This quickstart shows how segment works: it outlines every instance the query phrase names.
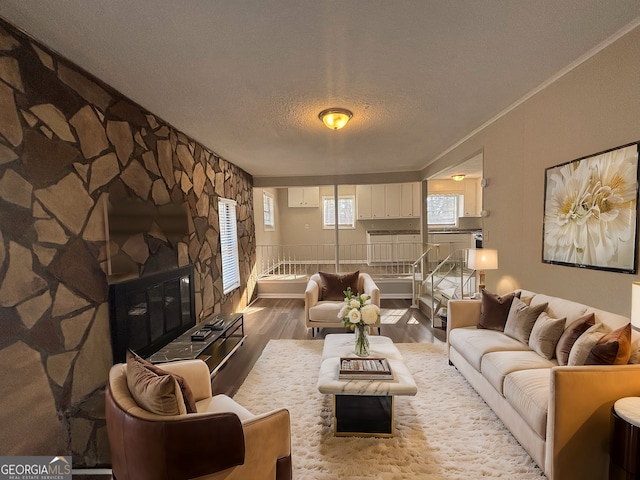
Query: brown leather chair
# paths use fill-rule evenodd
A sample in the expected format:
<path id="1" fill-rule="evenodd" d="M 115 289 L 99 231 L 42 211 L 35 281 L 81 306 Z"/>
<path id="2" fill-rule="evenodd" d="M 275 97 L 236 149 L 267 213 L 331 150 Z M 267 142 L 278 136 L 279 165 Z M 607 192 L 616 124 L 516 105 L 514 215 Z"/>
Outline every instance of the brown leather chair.
<path id="1" fill-rule="evenodd" d="M 111 369 L 106 391 L 106 417 L 108 437 L 111 449 L 113 477 L 117 480 L 248 479 L 292 479 L 289 412 L 284 408 L 256 416 L 226 395 L 212 395 L 208 366 L 199 359 L 161 364 L 163 370 L 180 375 L 185 379 L 195 396 L 197 413 L 169 416 L 162 416 L 143 409 L 136 403 L 127 386 L 126 364 L 116 364 Z"/>

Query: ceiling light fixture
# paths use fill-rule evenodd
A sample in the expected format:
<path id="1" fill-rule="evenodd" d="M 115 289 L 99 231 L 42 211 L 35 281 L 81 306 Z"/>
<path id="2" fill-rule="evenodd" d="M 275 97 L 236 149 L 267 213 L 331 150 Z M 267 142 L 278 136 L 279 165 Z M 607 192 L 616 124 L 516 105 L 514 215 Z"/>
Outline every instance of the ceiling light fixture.
<path id="1" fill-rule="evenodd" d="M 336 130 L 343 128 L 352 117 L 353 115 L 351 111 L 341 108 L 331 108 L 321 111 L 318 116 L 329 129 Z"/>
<path id="2" fill-rule="evenodd" d="M 463 180 L 465 177 L 465 175 L 463 174 L 455 174 L 457 175 L 452 175 L 451 177 L 453 180 L 458 182 Z"/>

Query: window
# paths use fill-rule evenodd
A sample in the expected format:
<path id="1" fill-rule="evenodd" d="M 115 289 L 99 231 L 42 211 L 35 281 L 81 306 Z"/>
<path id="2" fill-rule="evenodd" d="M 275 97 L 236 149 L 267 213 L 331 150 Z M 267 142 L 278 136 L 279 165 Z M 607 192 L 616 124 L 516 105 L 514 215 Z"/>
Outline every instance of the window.
<path id="1" fill-rule="evenodd" d="M 339 228 L 355 228 L 355 196 L 340 196 L 338 199 L 338 212 Z M 333 197 L 323 197 L 322 201 L 323 207 L 323 228 L 335 228 L 335 202 Z"/>
<path id="2" fill-rule="evenodd" d="M 225 294 L 240 286 L 240 281 L 238 251 L 236 216 L 236 202 L 232 200 L 220 198 L 218 203 L 219 213 L 220 235 L 222 270 L 223 293 Z"/>
<path id="3" fill-rule="evenodd" d="M 427 219 L 429 225 L 456 225 L 457 223 L 459 207 L 459 199 L 460 195 L 454 194 L 433 194 L 427 196 Z"/>
<path id="4" fill-rule="evenodd" d="M 263 202 L 264 224 L 264 231 L 271 231 L 275 230 L 274 200 L 271 193 L 263 192 Z"/>

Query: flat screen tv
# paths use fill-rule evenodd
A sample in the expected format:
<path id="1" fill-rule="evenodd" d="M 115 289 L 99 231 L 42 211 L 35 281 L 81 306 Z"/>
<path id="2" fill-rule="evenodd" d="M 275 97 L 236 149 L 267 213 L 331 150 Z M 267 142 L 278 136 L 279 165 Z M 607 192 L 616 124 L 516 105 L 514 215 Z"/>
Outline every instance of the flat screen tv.
<path id="1" fill-rule="evenodd" d="M 196 324 L 194 286 L 194 270 L 192 265 L 186 266 L 112 284 L 109 288 L 110 321 L 114 364 L 124 362 L 127 348 L 130 348 L 143 358 L 150 356 Z"/>

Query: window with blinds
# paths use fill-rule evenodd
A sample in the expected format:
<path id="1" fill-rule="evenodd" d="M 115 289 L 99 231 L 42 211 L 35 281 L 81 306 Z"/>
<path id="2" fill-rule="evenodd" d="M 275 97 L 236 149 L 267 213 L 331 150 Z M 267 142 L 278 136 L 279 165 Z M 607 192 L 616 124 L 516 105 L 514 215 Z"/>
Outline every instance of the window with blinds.
<path id="1" fill-rule="evenodd" d="M 236 202 L 229 199 L 220 198 L 218 203 L 219 211 L 220 236 L 222 268 L 223 293 L 225 294 L 240 286 L 240 280 L 238 250 L 237 230 L 236 219 Z"/>

